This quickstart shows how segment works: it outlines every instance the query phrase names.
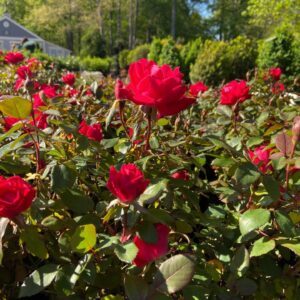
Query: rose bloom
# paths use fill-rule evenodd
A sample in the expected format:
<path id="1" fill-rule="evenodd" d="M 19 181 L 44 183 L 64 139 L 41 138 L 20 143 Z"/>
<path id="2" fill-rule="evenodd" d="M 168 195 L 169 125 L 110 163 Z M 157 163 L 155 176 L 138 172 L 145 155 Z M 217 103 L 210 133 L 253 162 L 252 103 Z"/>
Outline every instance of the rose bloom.
<path id="1" fill-rule="evenodd" d="M 32 202 L 35 197 L 36 193 L 33 187 L 25 181 L 19 176 L 14 176 L 7 178 L 0 176 L 0 217 L 13 218 L 20 214 L 22 212 L 26 210 L 30 207 Z"/>
<path id="2" fill-rule="evenodd" d="M 149 184 L 150 181 L 144 178 L 144 174 L 133 164 L 123 164 L 120 170 L 121 171 L 117 171 L 115 167 L 111 165 L 110 169 L 109 178 L 107 183 L 107 187 L 113 195 L 114 194 L 122 202 L 129 204 L 135 201 L 145 190 Z"/>
<path id="3" fill-rule="evenodd" d="M 272 86 L 271 92 L 273 93 L 271 94 L 279 94 L 285 91 L 285 88 L 284 84 L 277 82 Z"/>
<path id="4" fill-rule="evenodd" d="M 249 93 L 249 88 L 247 85 L 246 81 L 243 80 L 239 81 L 233 80 L 224 86 L 221 90 L 220 104 L 225 105 L 235 105 L 235 104 L 244 102 L 245 100 L 250 98 L 251 96 Z"/>
<path id="5" fill-rule="evenodd" d="M 20 52 L 8 52 L 5 56 L 5 61 L 9 64 L 17 64 L 23 61 L 24 59 L 24 55 Z"/>
<path id="6" fill-rule="evenodd" d="M 171 176 L 172 178 L 177 179 L 185 180 L 186 181 L 190 179 L 190 175 L 187 170 L 179 170 L 181 171 L 174 172 Z"/>
<path id="7" fill-rule="evenodd" d="M 170 230 L 166 225 L 162 224 L 155 224 L 157 235 L 158 238 L 156 243 L 152 244 L 148 243 L 144 241 L 136 235 L 133 240 L 134 244 L 138 247 L 138 251 L 137 255 L 133 261 L 133 265 L 134 264 L 139 267 L 143 267 L 149 263 L 165 255 L 168 251 L 168 237 Z"/>
<path id="8" fill-rule="evenodd" d="M 75 74 L 71 73 L 69 73 L 65 74 L 62 78 L 62 81 L 66 84 L 70 85 L 68 86 L 73 86 L 74 84 L 76 79 Z"/>
<path id="9" fill-rule="evenodd" d="M 32 73 L 29 67 L 27 66 L 20 66 L 19 68 L 18 66 L 17 72 L 19 79 L 25 80 L 27 78 L 32 76 Z"/>
<path id="10" fill-rule="evenodd" d="M 276 81 L 278 81 L 280 79 L 282 72 L 280 68 L 271 68 L 269 71 L 269 75 Z"/>
<path id="11" fill-rule="evenodd" d="M 103 137 L 101 124 L 99 123 L 95 123 L 92 125 L 87 124 L 85 120 L 82 120 L 79 126 L 79 130 L 78 132 L 82 135 L 86 136 L 88 139 L 100 142 L 101 141 Z"/>
<path id="12" fill-rule="evenodd" d="M 272 150 L 273 149 L 266 149 L 266 146 L 262 145 L 254 149 L 253 151 L 249 150 L 248 149 L 248 154 L 251 161 L 254 165 L 258 166 L 260 171 L 263 173 L 265 173 L 270 170 L 271 171 L 273 170 L 272 166 L 270 164 L 271 160 L 270 159 L 270 154 Z"/>
<path id="13" fill-rule="evenodd" d="M 158 109 L 158 117 L 169 116 L 174 115 L 185 109 L 196 101 L 195 97 L 186 96 L 187 88 L 183 83 L 183 75 L 179 70 L 179 68 L 172 69 L 169 65 L 165 65 L 159 66 L 153 61 L 145 59 L 140 59 L 140 60 L 131 64 L 128 72 L 130 80 L 130 83 L 127 87 L 121 86 L 129 91 L 128 92 L 122 91 L 122 96 L 130 92 L 132 96 L 127 95 L 130 100 L 139 105 L 145 105 Z"/>
<path id="14" fill-rule="evenodd" d="M 118 100 L 127 99 L 132 100 L 133 98 L 132 92 L 128 89 L 128 87 L 124 85 L 124 84 L 121 80 L 117 79 L 115 86 L 115 91 L 114 89 L 115 94 L 115 98 Z"/>
<path id="15" fill-rule="evenodd" d="M 50 85 L 44 84 L 41 88 L 43 92 L 47 98 L 53 98 L 59 95 L 57 93 L 56 91 L 56 87 Z"/>
<path id="16" fill-rule="evenodd" d="M 202 82 L 200 81 L 190 86 L 190 90 L 189 91 L 192 96 L 197 97 L 199 93 L 199 92 L 203 93 L 208 90 L 208 87 Z"/>

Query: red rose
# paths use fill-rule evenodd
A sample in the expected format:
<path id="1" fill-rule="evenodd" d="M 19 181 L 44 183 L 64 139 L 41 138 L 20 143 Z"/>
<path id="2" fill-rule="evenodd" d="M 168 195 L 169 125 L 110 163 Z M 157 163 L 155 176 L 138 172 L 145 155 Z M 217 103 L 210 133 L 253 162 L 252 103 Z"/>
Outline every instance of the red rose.
<path id="1" fill-rule="evenodd" d="M 172 174 L 171 177 L 175 179 L 188 180 L 190 179 L 190 175 L 187 170 L 181 170 L 179 171 L 178 171 Z"/>
<path id="2" fill-rule="evenodd" d="M 23 61 L 24 57 L 24 55 L 20 52 L 8 52 L 5 56 L 5 61 L 9 64 L 17 64 Z"/>
<path id="3" fill-rule="evenodd" d="M 269 75 L 276 81 L 278 81 L 280 79 L 282 72 L 280 68 L 271 68 L 269 71 Z"/>
<path id="4" fill-rule="evenodd" d="M 13 218 L 29 208 L 34 198 L 36 193 L 33 187 L 25 181 L 19 176 L 14 176 L 9 178 L 5 178 L 0 175 L 0 217 Z"/>
<path id="5" fill-rule="evenodd" d="M 190 90 L 189 91 L 192 96 L 197 97 L 200 91 L 202 93 L 208 90 L 208 87 L 202 82 L 200 81 L 190 86 Z"/>
<path id="6" fill-rule="evenodd" d="M 15 81 L 15 83 L 14 87 L 15 91 L 18 91 L 23 85 L 25 81 L 23 79 L 19 78 Z"/>
<path id="7" fill-rule="evenodd" d="M 25 66 L 20 66 L 17 70 L 18 77 L 21 79 L 25 80 L 27 78 L 32 76 L 32 73 L 29 67 Z"/>
<path id="8" fill-rule="evenodd" d="M 59 95 L 57 94 L 56 90 L 56 87 L 49 85 L 45 84 L 43 85 L 42 86 L 42 90 L 46 97 L 49 98 L 53 98 Z"/>
<path id="9" fill-rule="evenodd" d="M 277 82 L 272 86 L 271 92 L 274 94 L 279 94 L 285 91 L 285 88 L 284 84 Z"/>
<path id="10" fill-rule="evenodd" d="M 132 92 L 127 88 L 122 81 L 118 79 L 116 82 L 115 87 L 115 97 L 117 100 L 121 100 L 125 99 L 132 100 L 133 98 Z"/>
<path id="11" fill-rule="evenodd" d="M 238 103 L 244 102 L 245 100 L 250 98 L 251 96 L 249 93 L 249 88 L 247 85 L 246 81 L 240 80 L 242 81 L 238 81 L 234 80 L 227 84 L 222 88 L 221 93 L 220 104 L 225 105 L 234 105 Z"/>
<path id="12" fill-rule="evenodd" d="M 66 84 L 70 85 L 68 86 L 73 86 L 74 84 L 76 79 L 75 74 L 71 73 L 69 73 L 65 74 L 62 78 L 62 81 Z"/>
<path id="13" fill-rule="evenodd" d="M 144 178 L 144 174 L 133 164 L 124 164 L 118 172 L 113 165 L 110 167 L 110 171 L 109 178 L 107 183 L 107 187 L 111 192 L 113 194 L 118 197 L 121 202 L 127 203 L 131 203 L 142 194 L 147 187 L 150 181 Z"/>
<path id="14" fill-rule="evenodd" d="M 185 109 L 197 100 L 193 97 L 189 97 L 185 96 L 187 89 L 182 80 L 183 75 L 177 67 L 173 71 L 169 65 L 158 66 L 155 62 L 146 59 L 142 59 L 130 65 L 129 70 L 130 83 L 127 88 L 132 92 L 133 96 L 132 101 L 137 104 L 149 106 L 157 108 L 159 117 L 174 115 Z"/>
<path id="15" fill-rule="evenodd" d="M 79 133 L 83 135 L 92 140 L 100 142 L 101 141 L 103 137 L 101 124 L 100 123 L 96 123 L 92 125 L 88 125 L 85 120 L 82 120 L 79 126 Z"/>
<path id="16" fill-rule="evenodd" d="M 259 166 L 259 168 L 262 173 L 266 173 L 268 170 L 272 171 L 273 169 L 271 165 L 270 164 L 270 154 L 272 150 L 273 149 L 266 149 L 266 146 L 262 145 L 254 149 L 254 151 L 248 150 L 248 154 L 251 161 L 254 165 Z"/>
<path id="17" fill-rule="evenodd" d="M 141 239 L 137 236 L 134 237 L 133 241 L 139 250 L 138 251 L 137 255 L 133 261 L 133 265 L 134 264 L 139 267 L 143 267 L 147 264 L 165 255 L 168 251 L 168 237 L 170 230 L 166 225 L 160 224 L 155 224 L 155 226 L 157 233 L 157 238 L 158 236 L 157 242 L 153 244 L 147 243 Z"/>

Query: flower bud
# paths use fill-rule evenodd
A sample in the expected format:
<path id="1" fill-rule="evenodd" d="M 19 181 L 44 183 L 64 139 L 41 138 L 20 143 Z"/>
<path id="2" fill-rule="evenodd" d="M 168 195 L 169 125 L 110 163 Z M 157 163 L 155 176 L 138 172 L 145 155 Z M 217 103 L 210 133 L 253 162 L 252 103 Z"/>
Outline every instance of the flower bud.
<path id="1" fill-rule="evenodd" d="M 300 134 L 300 116 L 298 116 L 294 118 L 294 120 L 292 130 L 292 139 L 293 143 L 295 143 L 299 140 Z"/>

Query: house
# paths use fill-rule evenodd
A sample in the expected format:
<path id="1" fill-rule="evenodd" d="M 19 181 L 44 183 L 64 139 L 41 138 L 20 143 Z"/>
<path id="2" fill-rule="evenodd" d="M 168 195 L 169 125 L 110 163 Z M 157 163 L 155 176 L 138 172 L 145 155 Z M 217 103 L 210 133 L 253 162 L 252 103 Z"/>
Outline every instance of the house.
<path id="1" fill-rule="evenodd" d="M 70 50 L 50 42 L 46 41 L 37 35 L 27 29 L 12 19 L 9 14 L 4 14 L 0 19 L 0 49 L 6 50 L 8 51 L 13 49 L 14 45 L 20 44 L 23 39 L 26 38 L 30 41 L 33 41 L 38 43 L 43 51 L 44 52 L 51 56 L 55 56 L 64 57 L 69 56 L 71 52 Z"/>

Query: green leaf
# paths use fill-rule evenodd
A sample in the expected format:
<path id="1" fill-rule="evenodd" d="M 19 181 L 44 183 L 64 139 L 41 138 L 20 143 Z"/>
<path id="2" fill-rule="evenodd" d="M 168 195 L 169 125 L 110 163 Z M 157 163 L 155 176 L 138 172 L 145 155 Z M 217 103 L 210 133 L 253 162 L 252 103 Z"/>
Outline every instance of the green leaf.
<path id="1" fill-rule="evenodd" d="M 9 224 L 10 220 L 7 218 L 0 218 L 0 265 L 2 265 L 3 254 L 2 245 L 2 239 L 4 235 L 8 224 Z"/>
<path id="2" fill-rule="evenodd" d="M 148 286 L 144 279 L 140 277 L 131 275 L 126 275 L 125 278 L 124 282 L 126 295 L 128 296 L 129 300 L 146 300 L 147 298 L 148 290 Z"/>
<path id="3" fill-rule="evenodd" d="M 52 215 L 51 215 L 49 216 L 48 216 L 42 220 L 41 225 L 42 225 L 50 229 L 51 230 L 61 230 L 65 225 L 64 221 Z"/>
<path id="4" fill-rule="evenodd" d="M 193 256 L 189 255 L 178 254 L 168 259 L 160 265 L 158 272 L 154 276 L 153 285 L 152 283 L 152 288 L 163 293 L 174 293 L 184 288 L 191 280 L 194 274 L 195 268 L 195 259 Z"/>
<path id="5" fill-rule="evenodd" d="M 231 271 L 235 273 L 240 276 L 244 275 L 247 270 L 249 266 L 249 253 L 247 249 L 246 249 L 244 245 L 242 245 L 236 252 L 232 259 L 230 267 Z"/>
<path id="6" fill-rule="evenodd" d="M 114 252 L 120 260 L 127 263 L 131 263 L 135 258 L 138 252 L 138 248 L 137 247 L 133 242 L 131 242 L 124 244 L 120 245 L 116 245 Z"/>
<path id="7" fill-rule="evenodd" d="M 157 242 L 158 237 L 157 236 L 157 232 L 155 227 L 153 224 L 153 223 L 148 222 L 144 222 L 140 224 L 137 229 L 137 232 L 140 238 L 147 243 L 153 244 Z"/>
<path id="8" fill-rule="evenodd" d="M 252 183 L 253 183 L 258 180 L 261 175 L 256 166 L 249 162 L 247 162 L 242 164 L 237 168 L 234 176 L 238 183 L 239 183 L 243 185 L 249 185 Z"/>
<path id="9" fill-rule="evenodd" d="M 68 167 L 64 165 L 55 165 L 52 170 L 51 175 L 51 188 L 56 192 L 63 190 L 67 188 L 71 188 L 73 185 L 76 179 L 76 177 L 72 170 Z"/>
<path id="10" fill-rule="evenodd" d="M 275 241 L 267 237 L 263 237 L 258 240 L 255 241 L 252 248 L 250 253 L 250 257 L 260 256 L 265 254 L 271 251 L 275 248 Z"/>
<path id="11" fill-rule="evenodd" d="M 225 167 L 230 167 L 236 163 L 237 162 L 233 159 L 229 157 L 220 157 L 222 158 L 217 158 L 213 160 L 211 164 L 214 166 Z"/>
<path id="12" fill-rule="evenodd" d="M 72 236 L 71 241 L 71 246 L 72 250 L 81 253 L 85 253 L 89 251 L 95 246 L 96 242 L 96 229 L 94 225 L 92 224 L 88 224 L 86 225 L 82 225 L 76 228 L 75 232 Z"/>
<path id="13" fill-rule="evenodd" d="M 93 255 L 89 253 L 85 255 L 84 256 L 79 262 L 70 278 L 70 282 L 72 288 L 73 287 L 77 284 L 76 283 L 87 266 L 93 256 L 91 256 Z"/>
<path id="14" fill-rule="evenodd" d="M 238 280 L 235 285 L 237 290 L 238 291 L 240 295 L 245 296 L 249 296 L 255 293 L 257 289 L 257 284 L 252 280 L 248 278 L 242 278 Z"/>
<path id="15" fill-rule="evenodd" d="M 17 118 L 20 119 L 24 119 L 30 116 L 31 115 L 32 107 L 32 103 L 28 100 L 18 96 L 2 96 L 2 99 L 0 101 L 0 109 L 4 115 Z"/>
<path id="16" fill-rule="evenodd" d="M 276 201 L 278 201 L 280 197 L 280 191 L 278 182 L 271 176 L 269 175 L 264 175 L 263 178 L 263 184 L 271 198 Z"/>
<path id="17" fill-rule="evenodd" d="M 92 210 L 94 206 L 94 203 L 92 199 L 79 190 L 75 189 L 67 189 L 67 190 L 63 192 L 60 196 L 61 196 L 61 199 L 65 205 L 73 211 L 77 213 L 87 213 L 87 212 Z"/>
<path id="18" fill-rule="evenodd" d="M 147 188 L 141 196 L 139 197 L 138 202 L 140 202 L 142 204 L 150 204 L 152 203 L 160 197 L 165 189 L 166 189 L 168 181 L 167 179 L 163 179 L 157 183 L 149 186 Z"/>
<path id="19" fill-rule="evenodd" d="M 298 241 L 290 241 L 287 243 L 281 243 L 281 247 L 282 246 L 289 249 L 295 253 L 296 255 L 300 256 L 300 242 Z"/>
<path id="20" fill-rule="evenodd" d="M 284 154 L 286 156 L 288 156 L 291 152 L 293 147 L 292 138 L 285 133 L 284 132 L 277 134 L 277 135 L 275 139 L 275 144 L 278 150 Z"/>
<path id="21" fill-rule="evenodd" d="M 296 236 L 297 234 L 294 223 L 293 223 L 288 214 L 283 211 L 276 211 L 275 213 L 275 217 L 278 224 L 280 228 L 284 234 L 290 237 Z"/>
<path id="22" fill-rule="evenodd" d="M 186 234 L 188 233 L 192 233 L 193 231 L 192 225 L 191 227 L 186 221 L 181 220 L 177 220 L 175 221 L 176 231 L 178 232 Z"/>
<path id="23" fill-rule="evenodd" d="M 47 259 L 49 255 L 43 238 L 39 233 L 35 227 L 26 227 L 24 231 L 21 232 L 21 239 L 26 245 L 27 250 L 32 254 L 42 259 Z"/>
<path id="24" fill-rule="evenodd" d="M 239 220 L 239 227 L 242 235 L 245 235 L 250 232 L 264 225 L 269 222 L 271 216 L 269 211 L 265 209 L 260 208 L 258 209 L 248 210 L 242 214 Z"/>
<path id="25" fill-rule="evenodd" d="M 50 285 L 56 276 L 58 272 L 58 266 L 54 264 L 47 264 L 36 270 L 27 277 L 23 283 L 20 288 L 19 294 L 19 298 L 25 297 L 29 297 L 33 295 L 37 294 L 43 290 Z"/>
<path id="26" fill-rule="evenodd" d="M 102 296 L 101 300 L 124 300 L 124 297 L 123 297 L 119 295 L 108 295 L 103 297 Z"/>
<path id="27" fill-rule="evenodd" d="M 0 135 L 0 142 L 1 142 L 6 139 L 6 138 L 11 136 L 12 134 L 13 133 L 19 129 L 23 127 L 23 124 L 18 122 L 7 131 L 4 134 Z"/>
<path id="28" fill-rule="evenodd" d="M 106 118 L 105 123 L 105 128 L 107 131 L 109 124 L 110 126 L 111 121 L 118 109 L 118 107 L 117 107 L 120 101 L 119 100 L 115 100 L 113 103 L 113 104 Z"/>
<path id="29" fill-rule="evenodd" d="M 261 137 L 251 137 L 251 139 L 250 137 L 246 143 L 246 145 L 249 149 L 250 148 L 256 145 L 261 145 L 263 143 L 264 139 Z"/>

